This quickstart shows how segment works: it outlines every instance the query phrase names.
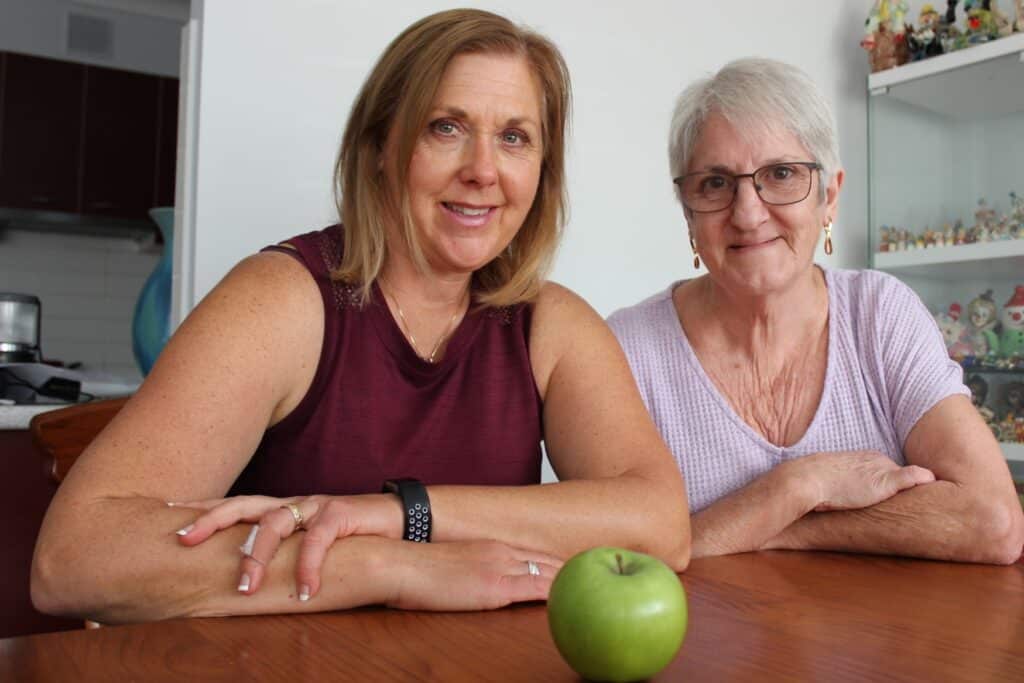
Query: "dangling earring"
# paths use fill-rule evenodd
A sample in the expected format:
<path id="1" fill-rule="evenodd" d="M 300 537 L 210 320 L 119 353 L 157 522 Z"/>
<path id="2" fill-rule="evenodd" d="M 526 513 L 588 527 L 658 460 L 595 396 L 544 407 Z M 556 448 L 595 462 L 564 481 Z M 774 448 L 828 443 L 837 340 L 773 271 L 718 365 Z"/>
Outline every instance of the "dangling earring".
<path id="1" fill-rule="evenodd" d="M 824 226 L 825 234 L 824 250 L 827 256 L 833 254 L 833 246 L 831 236 L 833 221 L 829 220 L 828 224 Z"/>
<path id="2" fill-rule="evenodd" d="M 700 261 L 694 240 L 690 235 L 690 243 L 694 256 L 693 265 L 695 269 L 699 269 L 700 265 Z"/>

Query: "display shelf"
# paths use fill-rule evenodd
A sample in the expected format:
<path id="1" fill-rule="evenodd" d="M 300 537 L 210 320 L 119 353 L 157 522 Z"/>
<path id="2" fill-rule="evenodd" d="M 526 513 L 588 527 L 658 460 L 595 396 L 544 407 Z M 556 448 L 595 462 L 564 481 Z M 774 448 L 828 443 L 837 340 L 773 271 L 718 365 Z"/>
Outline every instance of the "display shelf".
<path id="1" fill-rule="evenodd" d="M 962 120 L 996 117 L 1024 110 L 1024 34 L 1014 34 L 997 40 L 871 74 L 868 79 L 868 90 L 873 95 L 886 95 L 943 115 Z M 949 93 L 958 93 L 957 97 L 950 97 Z"/>
<path id="2" fill-rule="evenodd" d="M 1003 241 L 968 244 L 953 246 L 873 253 L 873 268 L 899 274 L 925 276 L 949 280 L 976 279 L 990 277 L 1011 277 L 1024 274 L 1024 240 L 1007 240 Z"/>

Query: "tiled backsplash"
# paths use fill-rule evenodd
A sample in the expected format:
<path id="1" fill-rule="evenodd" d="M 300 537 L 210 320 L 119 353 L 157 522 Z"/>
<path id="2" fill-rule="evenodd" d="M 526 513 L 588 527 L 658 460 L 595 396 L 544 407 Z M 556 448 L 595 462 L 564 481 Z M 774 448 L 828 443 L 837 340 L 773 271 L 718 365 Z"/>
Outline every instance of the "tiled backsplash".
<path id="1" fill-rule="evenodd" d="M 128 379 L 140 377 L 131 349 L 131 323 L 135 303 L 142 286 L 160 258 L 159 247 L 140 249 L 132 240 L 3 229 L 0 233 L 0 290 L 36 295 L 42 303 L 41 346 L 45 358 L 70 363 L 78 361 L 88 368 L 98 368 Z"/>

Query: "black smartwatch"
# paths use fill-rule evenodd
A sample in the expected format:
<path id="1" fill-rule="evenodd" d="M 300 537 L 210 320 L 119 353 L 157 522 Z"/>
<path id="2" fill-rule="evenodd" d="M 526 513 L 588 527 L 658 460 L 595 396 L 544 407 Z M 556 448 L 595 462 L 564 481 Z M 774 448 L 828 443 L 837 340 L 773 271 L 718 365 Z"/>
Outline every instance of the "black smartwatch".
<path id="1" fill-rule="evenodd" d="M 411 478 L 386 479 L 381 490 L 386 493 L 394 493 L 400 498 L 404 515 L 404 523 L 403 540 L 418 542 L 430 542 L 432 517 L 427 490 L 419 480 Z"/>

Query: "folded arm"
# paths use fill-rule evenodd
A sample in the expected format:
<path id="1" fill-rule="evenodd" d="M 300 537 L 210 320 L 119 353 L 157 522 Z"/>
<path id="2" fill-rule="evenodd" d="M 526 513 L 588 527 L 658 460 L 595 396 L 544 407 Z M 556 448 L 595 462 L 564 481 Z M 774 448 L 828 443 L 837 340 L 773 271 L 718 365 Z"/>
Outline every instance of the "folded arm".
<path id="1" fill-rule="evenodd" d="M 889 499 L 864 509 L 810 514 L 801 518 L 764 544 L 763 548 L 822 549 L 903 555 L 943 560 L 1008 564 L 1020 558 L 1024 541 L 1024 517 L 998 444 L 967 398 L 957 395 L 942 400 L 920 419 L 908 437 L 905 447 L 906 461 L 930 469 L 937 479 L 934 483 L 904 491 Z"/>

